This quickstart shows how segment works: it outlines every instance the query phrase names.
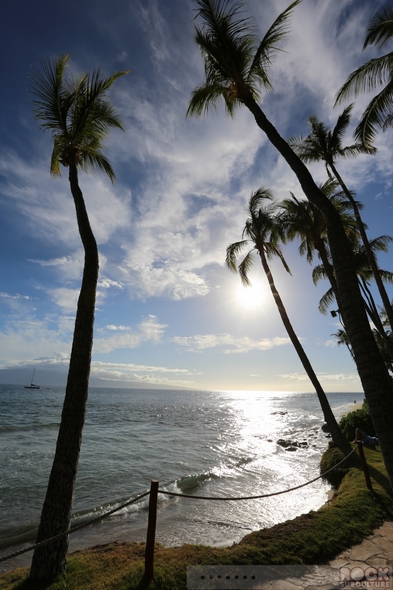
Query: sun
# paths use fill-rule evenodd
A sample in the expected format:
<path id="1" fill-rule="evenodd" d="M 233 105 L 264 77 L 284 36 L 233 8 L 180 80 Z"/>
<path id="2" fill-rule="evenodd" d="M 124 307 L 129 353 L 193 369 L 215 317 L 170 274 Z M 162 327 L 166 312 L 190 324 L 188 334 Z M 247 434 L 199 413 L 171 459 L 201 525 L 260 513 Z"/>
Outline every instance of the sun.
<path id="1" fill-rule="evenodd" d="M 265 294 L 264 289 L 261 283 L 253 283 L 252 286 L 244 287 L 241 283 L 237 289 L 237 301 L 243 308 L 250 309 L 254 309 L 263 305 Z"/>

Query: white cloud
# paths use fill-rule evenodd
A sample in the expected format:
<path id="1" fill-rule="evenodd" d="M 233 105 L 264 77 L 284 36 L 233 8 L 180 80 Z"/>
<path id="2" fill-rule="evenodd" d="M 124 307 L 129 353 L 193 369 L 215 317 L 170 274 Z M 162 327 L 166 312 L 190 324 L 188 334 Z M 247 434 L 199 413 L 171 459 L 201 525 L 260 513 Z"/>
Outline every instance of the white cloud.
<path id="1" fill-rule="evenodd" d="M 2 153 L 0 155 L 0 171 L 7 180 L 0 183 L 1 192 L 9 198 L 12 204 L 25 218 L 27 231 L 49 242 L 62 242 L 70 246 L 81 248 L 81 242 L 78 232 L 74 205 L 66 176 L 55 179 L 51 178 L 46 166 L 24 161 L 20 156 L 12 152 Z M 93 231 L 99 244 L 107 242 L 112 234 L 120 229 L 128 226 L 130 222 L 130 211 L 127 204 L 130 198 L 130 191 L 126 188 L 120 193 L 118 186 L 116 191 L 110 184 L 109 180 L 105 182 L 98 176 L 80 174 L 80 184 L 85 200 Z M 49 154 L 41 154 L 41 163 L 49 159 Z"/>
<path id="2" fill-rule="evenodd" d="M 62 287 L 64 288 L 49 289 L 48 293 L 52 299 L 58 306 L 62 308 L 63 312 L 68 313 L 76 313 L 77 303 L 79 295 L 79 289 L 74 289 L 68 288 Z"/>
<path id="3" fill-rule="evenodd" d="M 224 354 L 239 353 L 246 353 L 252 350 L 260 350 L 265 351 L 277 346 L 282 346 L 290 343 L 290 339 L 277 337 L 272 339 L 265 339 L 258 341 L 252 339 L 248 337 L 237 337 L 227 334 L 218 335 L 214 334 L 198 335 L 190 337 L 173 337 L 173 342 L 179 346 L 184 347 L 187 352 L 200 352 L 206 349 L 211 348 L 223 347 Z"/>
<path id="4" fill-rule="evenodd" d="M 107 278 L 100 278 L 98 282 L 98 287 L 101 288 L 108 289 L 112 287 L 113 287 L 117 288 L 121 290 L 125 287 L 120 283 Z"/>
<path id="5" fill-rule="evenodd" d="M 149 316 L 138 325 L 137 330 L 132 332 L 124 326 L 118 327 L 112 325 L 107 327 L 109 331 L 116 331 L 115 335 L 107 337 L 95 337 L 92 352 L 104 354 L 121 349 L 131 349 L 139 347 L 143 342 L 159 343 L 167 326 L 164 324 L 160 324 L 155 316 Z"/>
<path id="6" fill-rule="evenodd" d="M 52 359 L 55 354 L 65 359 L 69 358 L 70 346 L 70 339 L 73 334 L 61 332 L 57 329 L 48 329 L 46 321 L 30 321 L 26 320 L 18 322 L 13 321 L 11 326 L 0 331 L 0 357 L 3 368 L 7 366 L 12 366 L 16 363 L 23 362 L 37 358 L 37 356 L 45 356 Z M 68 337 L 69 341 L 63 341 Z"/>
<path id="7" fill-rule="evenodd" d="M 342 373 L 338 374 L 330 374 L 320 372 L 322 373 L 317 373 L 317 376 L 320 381 L 354 381 L 359 382 L 359 377 L 356 373 L 350 374 L 346 374 Z M 296 381 L 309 381 L 309 378 L 305 372 L 301 373 L 295 372 L 296 373 L 284 374 L 279 375 L 282 379 L 286 379 Z"/>
<path id="8" fill-rule="evenodd" d="M 182 387 L 191 387 L 196 384 L 193 378 L 186 379 L 183 377 L 194 377 L 194 374 L 185 369 L 181 369 L 169 367 L 129 364 L 113 363 L 109 363 L 93 361 L 91 368 L 91 375 L 100 379 L 109 381 L 132 382 L 138 382 L 153 385 L 170 386 L 174 385 Z"/>
<path id="9" fill-rule="evenodd" d="M 6 300 L 16 300 L 20 299 L 29 300 L 30 298 L 29 296 L 18 294 L 11 294 L 3 292 L 1 292 L 0 295 L 0 297 Z"/>
<path id="10" fill-rule="evenodd" d="M 337 341 L 335 340 L 329 339 L 325 341 L 324 346 L 330 348 L 336 347 L 337 345 Z"/>

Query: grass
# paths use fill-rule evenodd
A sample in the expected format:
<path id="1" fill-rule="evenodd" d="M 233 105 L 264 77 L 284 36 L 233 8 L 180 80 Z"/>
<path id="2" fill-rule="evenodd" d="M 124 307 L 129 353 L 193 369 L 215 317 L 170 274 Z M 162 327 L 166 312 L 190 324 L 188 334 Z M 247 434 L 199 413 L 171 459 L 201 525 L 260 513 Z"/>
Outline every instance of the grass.
<path id="1" fill-rule="evenodd" d="M 67 573 L 52 584 L 35 584 L 28 579 L 28 568 L 17 569 L 0 577 L 0 590 L 145 590 L 186 590 L 186 566 L 201 564 L 212 565 L 291 564 L 324 564 L 348 547 L 359 542 L 381 524 L 385 518 L 393 517 L 393 498 L 380 451 L 378 448 L 364 448 L 374 491 L 367 490 L 361 467 L 355 466 L 341 473 L 342 480 L 331 503 L 321 508 L 270 528 L 251 533 L 242 539 L 240 543 L 224 548 L 186 544 L 180 547 L 166 548 L 157 543 L 155 555 L 155 578 L 148 586 L 143 579 L 145 544 L 121 542 L 98 546 L 71 554 L 68 559 Z M 341 458 L 339 449 L 331 448 L 324 455 L 322 462 L 323 467 L 335 464 Z"/>

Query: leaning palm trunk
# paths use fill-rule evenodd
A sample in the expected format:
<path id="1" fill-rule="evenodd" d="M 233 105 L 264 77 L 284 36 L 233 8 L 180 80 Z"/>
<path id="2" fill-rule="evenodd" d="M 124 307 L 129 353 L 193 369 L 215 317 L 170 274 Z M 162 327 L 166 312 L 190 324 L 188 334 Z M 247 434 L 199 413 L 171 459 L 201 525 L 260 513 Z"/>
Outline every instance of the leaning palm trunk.
<path id="1" fill-rule="evenodd" d="M 380 338 L 383 341 L 387 351 L 389 351 L 391 357 L 393 360 L 393 343 L 391 339 L 387 333 L 383 324 L 382 323 L 379 313 L 372 295 L 365 279 L 363 278 L 360 280 L 359 278 L 359 284 L 360 288 L 363 293 L 365 303 L 365 307 L 370 319 L 373 323 Z"/>
<path id="2" fill-rule="evenodd" d="M 334 270 L 329 260 L 325 245 L 322 239 L 315 241 L 315 247 L 317 250 L 321 259 L 324 268 L 334 294 L 337 303 L 340 309 L 339 297 L 340 298 L 336 279 L 334 275 Z"/>
<path id="3" fill-rule="evenodd" d="M 85 259 L 82 283 L 78 303 L 65 397 L 55 455 L 44 504 L 37 538 L 38 542 L 69 531 L 70 527 L 75 483 L 82 439 L 82 432 L 85 418 L 92 347 L 96 289 L 98 278 L 99 264 L 97 244 L 91 229 L 82 193 L 79 187 L 76 164 L 70 164 L 69 179 L 76 210 L 78 226 L 85 252 Z M 64 571 L 68 546 L 68 535 L 64 535 L 61 539 L 37 548 L 34 552 L 30 574 L 31 578 L 50 579 L 55 578 Z"/>
<path id="4" fill-rule="evenodd" d="M 352 253 L 338 214 L 331 202 L 327 199 L 316 185 L 309 171 L 267 118 L 254 99 L 250 91 L 245 91 L 243 95 L 238 97 L 254 116 L 257 124 L 265 133 L 269 140 L 284 158 L 296 175 L 306 196 L 321 212 L 325 218 L 330 249 L 340 298 L 341 312 L 345 327 L 352 346 L 356 364 L 382 451 L 391 486 L 393 487 L 393 438 L 392 434 L 393 400 L 391 380 L 382 357 L 378 349 L 367 318 L 362 297 L 360 293 L 354 268 Z"/>
<path id="5" fill-rule="evenodd" d="M 352 450 L 349 444 L 338 425 L 324 391 L 302 346 L 292 326 L 281 298 L 276 288 L 272 274 L 269 267 L 263 247 L 258 249 L 264 271 L 267 277 L 271 291 L 284 326 L 304 368 L 308 376 L 316 391 L 322 410 L 326 422 L 333 439 L 334 443 L 344 451 Z"/>
<path id="6" fill-rule="evenodd" d="M 393 329 L 393 309 L 388 296 L 379 271 L 376 261 L 369 242 L 367 236 L 356 202 L 344 182 L 333 163 L 334 162 L 329 162 L 328 164 L 341 187 L 352 206 L 359 230 L 365 250 L 369 263 L 381 297 L 391 329 Z"/>

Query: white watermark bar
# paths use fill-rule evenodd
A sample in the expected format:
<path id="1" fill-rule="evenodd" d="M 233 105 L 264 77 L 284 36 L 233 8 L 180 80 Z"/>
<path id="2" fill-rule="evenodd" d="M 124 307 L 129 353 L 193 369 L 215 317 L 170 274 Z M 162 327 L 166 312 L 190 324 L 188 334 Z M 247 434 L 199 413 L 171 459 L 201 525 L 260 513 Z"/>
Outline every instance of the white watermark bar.
<path id="1" fill-rule="evenodd" d="M 335 588 L 362 588 L 367 589 L 384 588 L 392 588 L 391 566 L 369 566 L 364 563 L 364 567 L 356 565 L 350 565 L 339 568 L 334 568 L 330 566 L 296 565 L 291 566 L 281 565 L 276 566 L 252 565 L 243 566 L 239 565 L 208 565 L 188 566 L 187 571 L 187 590 L 262 590 L 280 587 L 280 582 L 298 584 L 302 587 L 328 585 Z"/>
<path id="2" fill-rule="evenodd" d="M 357 565 L 353 566 L 344 566 L 339 569 L 339 588 L 358 588 L 363 589 L 388 588 L 392 588 L 391 582 L 392 580 L 392 570 L 391 566 L 375 566 L 364 564 L 361 566 Z"/>

